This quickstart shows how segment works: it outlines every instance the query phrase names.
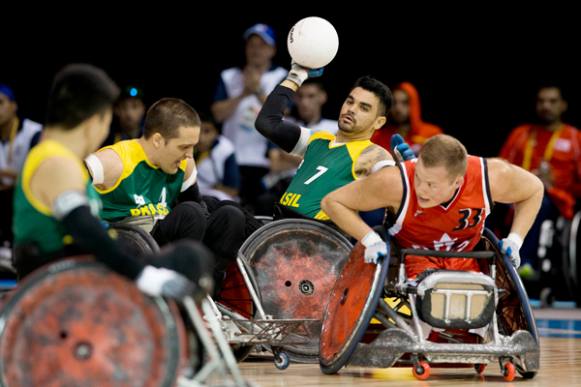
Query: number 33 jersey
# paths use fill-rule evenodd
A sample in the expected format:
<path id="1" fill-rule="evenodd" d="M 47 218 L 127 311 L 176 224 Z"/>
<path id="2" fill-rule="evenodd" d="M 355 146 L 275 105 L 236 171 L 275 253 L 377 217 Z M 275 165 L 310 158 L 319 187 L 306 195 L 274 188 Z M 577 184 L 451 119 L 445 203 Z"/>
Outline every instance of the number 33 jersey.
<path id="1" fill-rule="evenodd" d="M 467 170 L 462 184 L 449 202 L 430 208 L 420 208 L 414 187 L 415 161 L 407 161 L 401 165 L 401 169 L 404 188 L 403 199 L 394 224 L 389 230 L 390 234 L 395 237 L 400 247 L 460 252 L 465 251 L 471 251 L 479 241 L 483 232 L 485 219 L 491 209 L 491 202 L 486 159 L 468 155 L 467 164 Z"/>

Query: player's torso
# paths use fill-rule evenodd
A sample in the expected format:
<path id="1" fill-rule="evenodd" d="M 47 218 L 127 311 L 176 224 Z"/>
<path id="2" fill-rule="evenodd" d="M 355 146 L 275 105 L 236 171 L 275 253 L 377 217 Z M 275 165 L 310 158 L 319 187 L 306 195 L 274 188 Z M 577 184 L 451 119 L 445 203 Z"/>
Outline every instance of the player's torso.
<path id="1" fill-rule="evenodd" d="M 175 174 L 168 174 L 151 164 L 145 155 L 141 147 L 135 139 L 118 143 L 111 147 L 119 154 L 123 163 L 123 173 L 116 185 L 110 189 L 99 191 L 103 202 L 103 218 L 108 221 L 117 221 L 129 217 L 151 217 L 157 219 L 162 219 L 169 213 L 171 206 L 179 194 L 184 178 L 185 160 Z"/>
<path id="2" fill-rule="evenodd" d="M 78 158 L 69 150 L 54 141 L 43 141 L 31 150 L 26 160 L 15 189 L 14 200 L 14 210 L 15 214 L 13 224 L 15 239 L 15 245 L 35 244 L 41 253 L 51 253 L 61 250 L 64 246 L 73 242 L 71 237 L 67 235 L 61 223 L 54 218 L 52 209 L 43 204 L 32 192 L 30 186 L 30 180 L 40 165 L 47 159 L 55 156 L 70 159 L 72 163 L 77 164 L 83 175 L 87 196 L 91 210 L 94 216 L 98 217 L 101 207 L 101 202 L 99 196 L 93 188 L 86 171 Z"/>
<path id="3" fill-rule="evenodd" d="M 305 153 L 303 161 L 287 190 L 280 200 L 280 204 L 309 217 L 318 219 L 327 220 L 328 216 L 321 211 L 320 203 L 324 196 L 330 192 L 355 180 L 355 164 L 362 151 L 371 144 L 369 140 L 352 142 L 343 144 L 334 144 L 334 136 L 323 132 L 313 134 L 314 139 L 310 143 Z"/>
<path id="4" fill-rule="evenodd" d="M 415 164 L 410 162 L 404 163 L 404 183 L 406 187 L 402 204 L 395 223 L 390 229 L 390 234 L 394 236 L 400 246 L 406 248 L 419 248 L 444 251 L 467 251 L 473 249 L 480 239 L 484 226 L 485 218 L 490 212 L 490 197 L 486 167 L 486 161 L 481 158 L 469 156 L 467 171 L 462 185 L 447 205 L 439 205 L 435 207 L 423 209 L 419 206 L 413 185 Z"/>

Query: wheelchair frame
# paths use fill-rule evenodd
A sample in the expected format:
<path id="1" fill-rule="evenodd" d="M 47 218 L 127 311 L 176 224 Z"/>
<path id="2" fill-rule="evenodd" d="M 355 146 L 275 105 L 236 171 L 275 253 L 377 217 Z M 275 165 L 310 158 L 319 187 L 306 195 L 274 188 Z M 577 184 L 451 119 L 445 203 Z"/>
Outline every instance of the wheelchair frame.
<path id="1" fill-rule="evenodd" d="M 371 300 L 378 295 L 370 294 L 360 319 L 348 341 L 344 343 L 343 352 L 333 358 L 321 359 L 321 368 L 323 372 L 333 374 L 346 364 L 370 367 L 390 367 L 394 365 L 413 365 L 412 371 L 417 378 L 426 379 L 430 373 L 430 363 L 473 364 L 478 373 L 482 372 L 487 364 L 498 361 L 505 380 L 512 380 L 517 370 L 524 378 L 533 378 L 538 368 L 540 352 L 538 334 L 526 292 L 515 269 L 507 257 L 500 254 L 497 248 L 497 238 L 486 229 L 482 239 L 491 246 L 493 251 L 452 253 L 424 250 L 401 250 L 401 260 L 396 281 L 386 281 L 390 256 L 378 265 L 374 281 L 382 284 L 382 295 L 375 304 Z M 404 258 L 408 254 L 429 256 L 492 259 L 490 274 L 497 284 L 494 290 L 495 310 L 487 329 L 491 332 L 491 341 L 482 344 L 456 343 L 436 343 L 425 339 L 416 307 L 416 289 L 409 284 L 405 275 Z M 501 260 L 504 284 L 511 287 L 520 307 L 519 320 L 524 326 L 510 332 L 511 327 L 503 327 L 498 318 L 505 320 L 503 307 L 500 301 L 504 296 L 505 289 L 498 285 L 500 279 L 496 263 Z M 362 343 L 361 339 L 366 331 L 371 317 L 375 317 L 385 327 L 371 343 Z M 382 296 L 399 298 L 400 302 L 391 308 L 384 300 Z M 403 315 L 401 310 L 405 304 L 411 311 L 411 317 Z M 349 259 L 363 259 L 360 255 Z"/>

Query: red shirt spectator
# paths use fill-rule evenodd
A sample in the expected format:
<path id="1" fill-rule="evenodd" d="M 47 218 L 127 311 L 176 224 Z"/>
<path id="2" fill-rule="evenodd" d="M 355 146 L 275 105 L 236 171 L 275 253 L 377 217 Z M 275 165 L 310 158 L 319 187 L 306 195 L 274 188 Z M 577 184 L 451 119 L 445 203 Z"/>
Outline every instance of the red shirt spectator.
<path id="1" fill-rule="evenodd" d="M 534 173 L 543 181 L 550 197 L 563 216 L 570 220 L 573 216 L 576 199 L 581 197 L 581 132 L 572 126 L 565 124 L 561 121 L 561 116 L 567 107 L 567 103 L 562 97 L 558 87 L 546 87 L 540 89 L 537 98 L 537 114 L 542 123 L 538 124 L 527 124 L 519 126 L 513 130 L 501 150 L 500 157 L 501 157 Z"/>
<path id="2" fill-rule="evenodd" d="M 403 136 L 405 140 L 417 154 L 423 143 L 429 138 L 444 131 L 441 128 L 431 123 L 424 122 L 421 117 L 420 99 L 416 88 L 410 82 L 403 82 L 396 87 L 393 92 L 394 104 L 388 117 L 388 124 L 384 127 L 374 132 L 371 141 L 390 151 L 390 139 L 393 134 L 398 133 Z"/>

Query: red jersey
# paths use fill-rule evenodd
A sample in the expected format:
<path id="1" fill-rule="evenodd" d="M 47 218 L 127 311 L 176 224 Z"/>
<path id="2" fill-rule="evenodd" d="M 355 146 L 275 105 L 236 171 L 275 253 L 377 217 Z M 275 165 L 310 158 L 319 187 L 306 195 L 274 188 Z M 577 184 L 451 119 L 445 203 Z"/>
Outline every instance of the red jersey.
<path id="1" fill-rule="evenodd" d="M 406 161 L 401 167 L 404 190 L 403 200 L 394 225 L 389 229 L 389 233 L 394 237 L 400 247 L 454 252 L 471 251 L 480 240 L 484 227 L 485 219 L 491 209 L 491 201 L 486 160 L 480 157 L 468 156 L 466 173 L 462 184 L 449 202 L 430 208 L 421 208 L 418 204 L 414 186 L 415 161 Z M 478 261 L 471 259 L 448 259 L 428 257 L 409 257 L 406 261 L 406 270 L 408 277 L 414 277 L 429 268 L 437 268 L 455 270 L 479 270 Z"/>

